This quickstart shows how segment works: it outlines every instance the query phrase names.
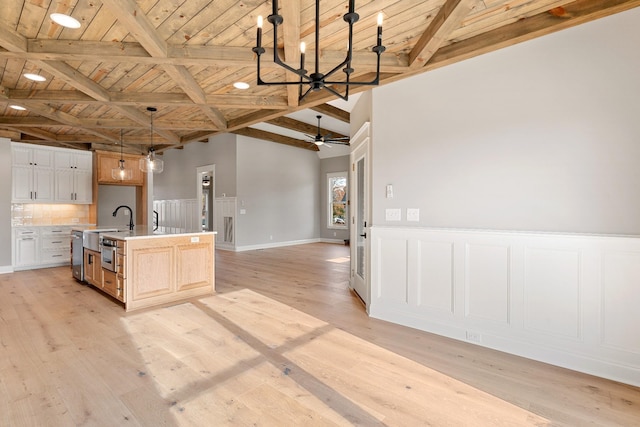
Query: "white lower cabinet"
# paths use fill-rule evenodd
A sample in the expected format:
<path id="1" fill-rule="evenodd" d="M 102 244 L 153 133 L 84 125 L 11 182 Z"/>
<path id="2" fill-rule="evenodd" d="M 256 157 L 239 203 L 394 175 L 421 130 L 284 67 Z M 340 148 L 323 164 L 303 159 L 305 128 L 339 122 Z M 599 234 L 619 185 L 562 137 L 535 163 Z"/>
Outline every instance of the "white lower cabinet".
<path id="1" fill-rule="evenodd" d="M 38 261 L 38 230 L 29 228 L 30 229 L 25 229 L 15 230 L 14 239 L 14 267 L 29 267 L 37 265 Z"/>
<path id="2" fill-rule="evenodd" d="M 45 227 L 15 227 L 13 230 L 13 266 L 15 270 L 50 267 L 55 266 L 70 265 L 70 238 L 71 226 L 47 226 Z"/>

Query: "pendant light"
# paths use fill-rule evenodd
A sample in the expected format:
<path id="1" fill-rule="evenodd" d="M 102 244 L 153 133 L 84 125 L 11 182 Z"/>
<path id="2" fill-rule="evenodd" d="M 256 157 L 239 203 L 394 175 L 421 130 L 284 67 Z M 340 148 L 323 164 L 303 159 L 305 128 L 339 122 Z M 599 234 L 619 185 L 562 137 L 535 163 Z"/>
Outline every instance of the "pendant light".
<path id="1" fill-rule="evenodd" d="M 130 180 L 132 176 L 132 169 L 125 169 L 125 161 L 123 158 L 123 129 L 120 132 L 120 158 L 118 167 L 112 169 L 112 178 L 123 181 L 126 180 Z"/>
<path id="2" fill-rule="evenodd" d="M 155 150 L 153 146 L 153 113 L 158 110 L 154 107 L 147 107 L 147 109 L 150 113 L 150 145 L 147 156 L 144 158 L 140 159 L 139 164 L 140 170 L 144 172 L 161 173 L 163 170 L 164 164 L 163 160 L 156 157 Z"/>

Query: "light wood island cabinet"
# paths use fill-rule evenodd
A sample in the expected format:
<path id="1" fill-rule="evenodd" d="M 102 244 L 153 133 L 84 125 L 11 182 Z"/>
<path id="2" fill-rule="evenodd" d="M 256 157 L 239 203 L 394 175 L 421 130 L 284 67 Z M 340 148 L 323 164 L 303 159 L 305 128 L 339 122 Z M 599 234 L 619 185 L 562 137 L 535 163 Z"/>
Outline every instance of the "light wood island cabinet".
<path id="1" fill-rule="evenodd" d="M 101 290 L 123 302 L 127 311 L 164 304 L 213 293 L 215 285 L 214 273 L 215 259 L 215 232 L 161 235 L 135 231 L 133 232 L 123 232 L 105 233 L 103 237 L 117 240 L 118 246 L 116 273 L 102 268 L 103 283 Z"/>
<path id="2" fill-rule="evenodd" d="M 85 248 L 84 251 L 84 278 L 86 282 L 100 289 L 102 288 L 102 276 L 101 267 L 100 252 L 95 251 Z"/>

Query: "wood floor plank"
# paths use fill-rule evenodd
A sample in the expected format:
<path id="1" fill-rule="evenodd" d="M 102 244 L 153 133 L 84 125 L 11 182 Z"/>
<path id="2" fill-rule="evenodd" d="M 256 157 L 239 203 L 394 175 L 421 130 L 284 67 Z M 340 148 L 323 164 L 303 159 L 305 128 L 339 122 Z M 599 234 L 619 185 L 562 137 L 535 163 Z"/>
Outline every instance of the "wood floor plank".
<path id="1" fill-rule="evenodd" d="M 332 244 L 310 244 L 256 251 L 216 253 L 217 294 L 174 305 L 127 313 L 112 299 L 73 280 L 68 266 L 0 275 L 0 425 L 14 426 L 125 425 L 135 426 L 340 425 L 469 425 L 633 426 L 640 418 L 640 389 L 369 318 L 360 300 L 348 289 L 349 247 Z"/>

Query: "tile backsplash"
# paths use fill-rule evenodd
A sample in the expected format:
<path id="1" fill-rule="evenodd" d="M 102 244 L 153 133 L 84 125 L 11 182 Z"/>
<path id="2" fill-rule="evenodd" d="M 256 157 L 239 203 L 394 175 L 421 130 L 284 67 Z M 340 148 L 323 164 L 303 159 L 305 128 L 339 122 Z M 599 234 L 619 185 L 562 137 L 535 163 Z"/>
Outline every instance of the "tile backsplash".
<path id="1" fill-rule="evenodd" d="M 12 226 L 41 225 L 60 225 L 83 224 L 89 223 L 89 205 L 61 204 L 27 204 L 13 203 L 11 213 Z"/>

